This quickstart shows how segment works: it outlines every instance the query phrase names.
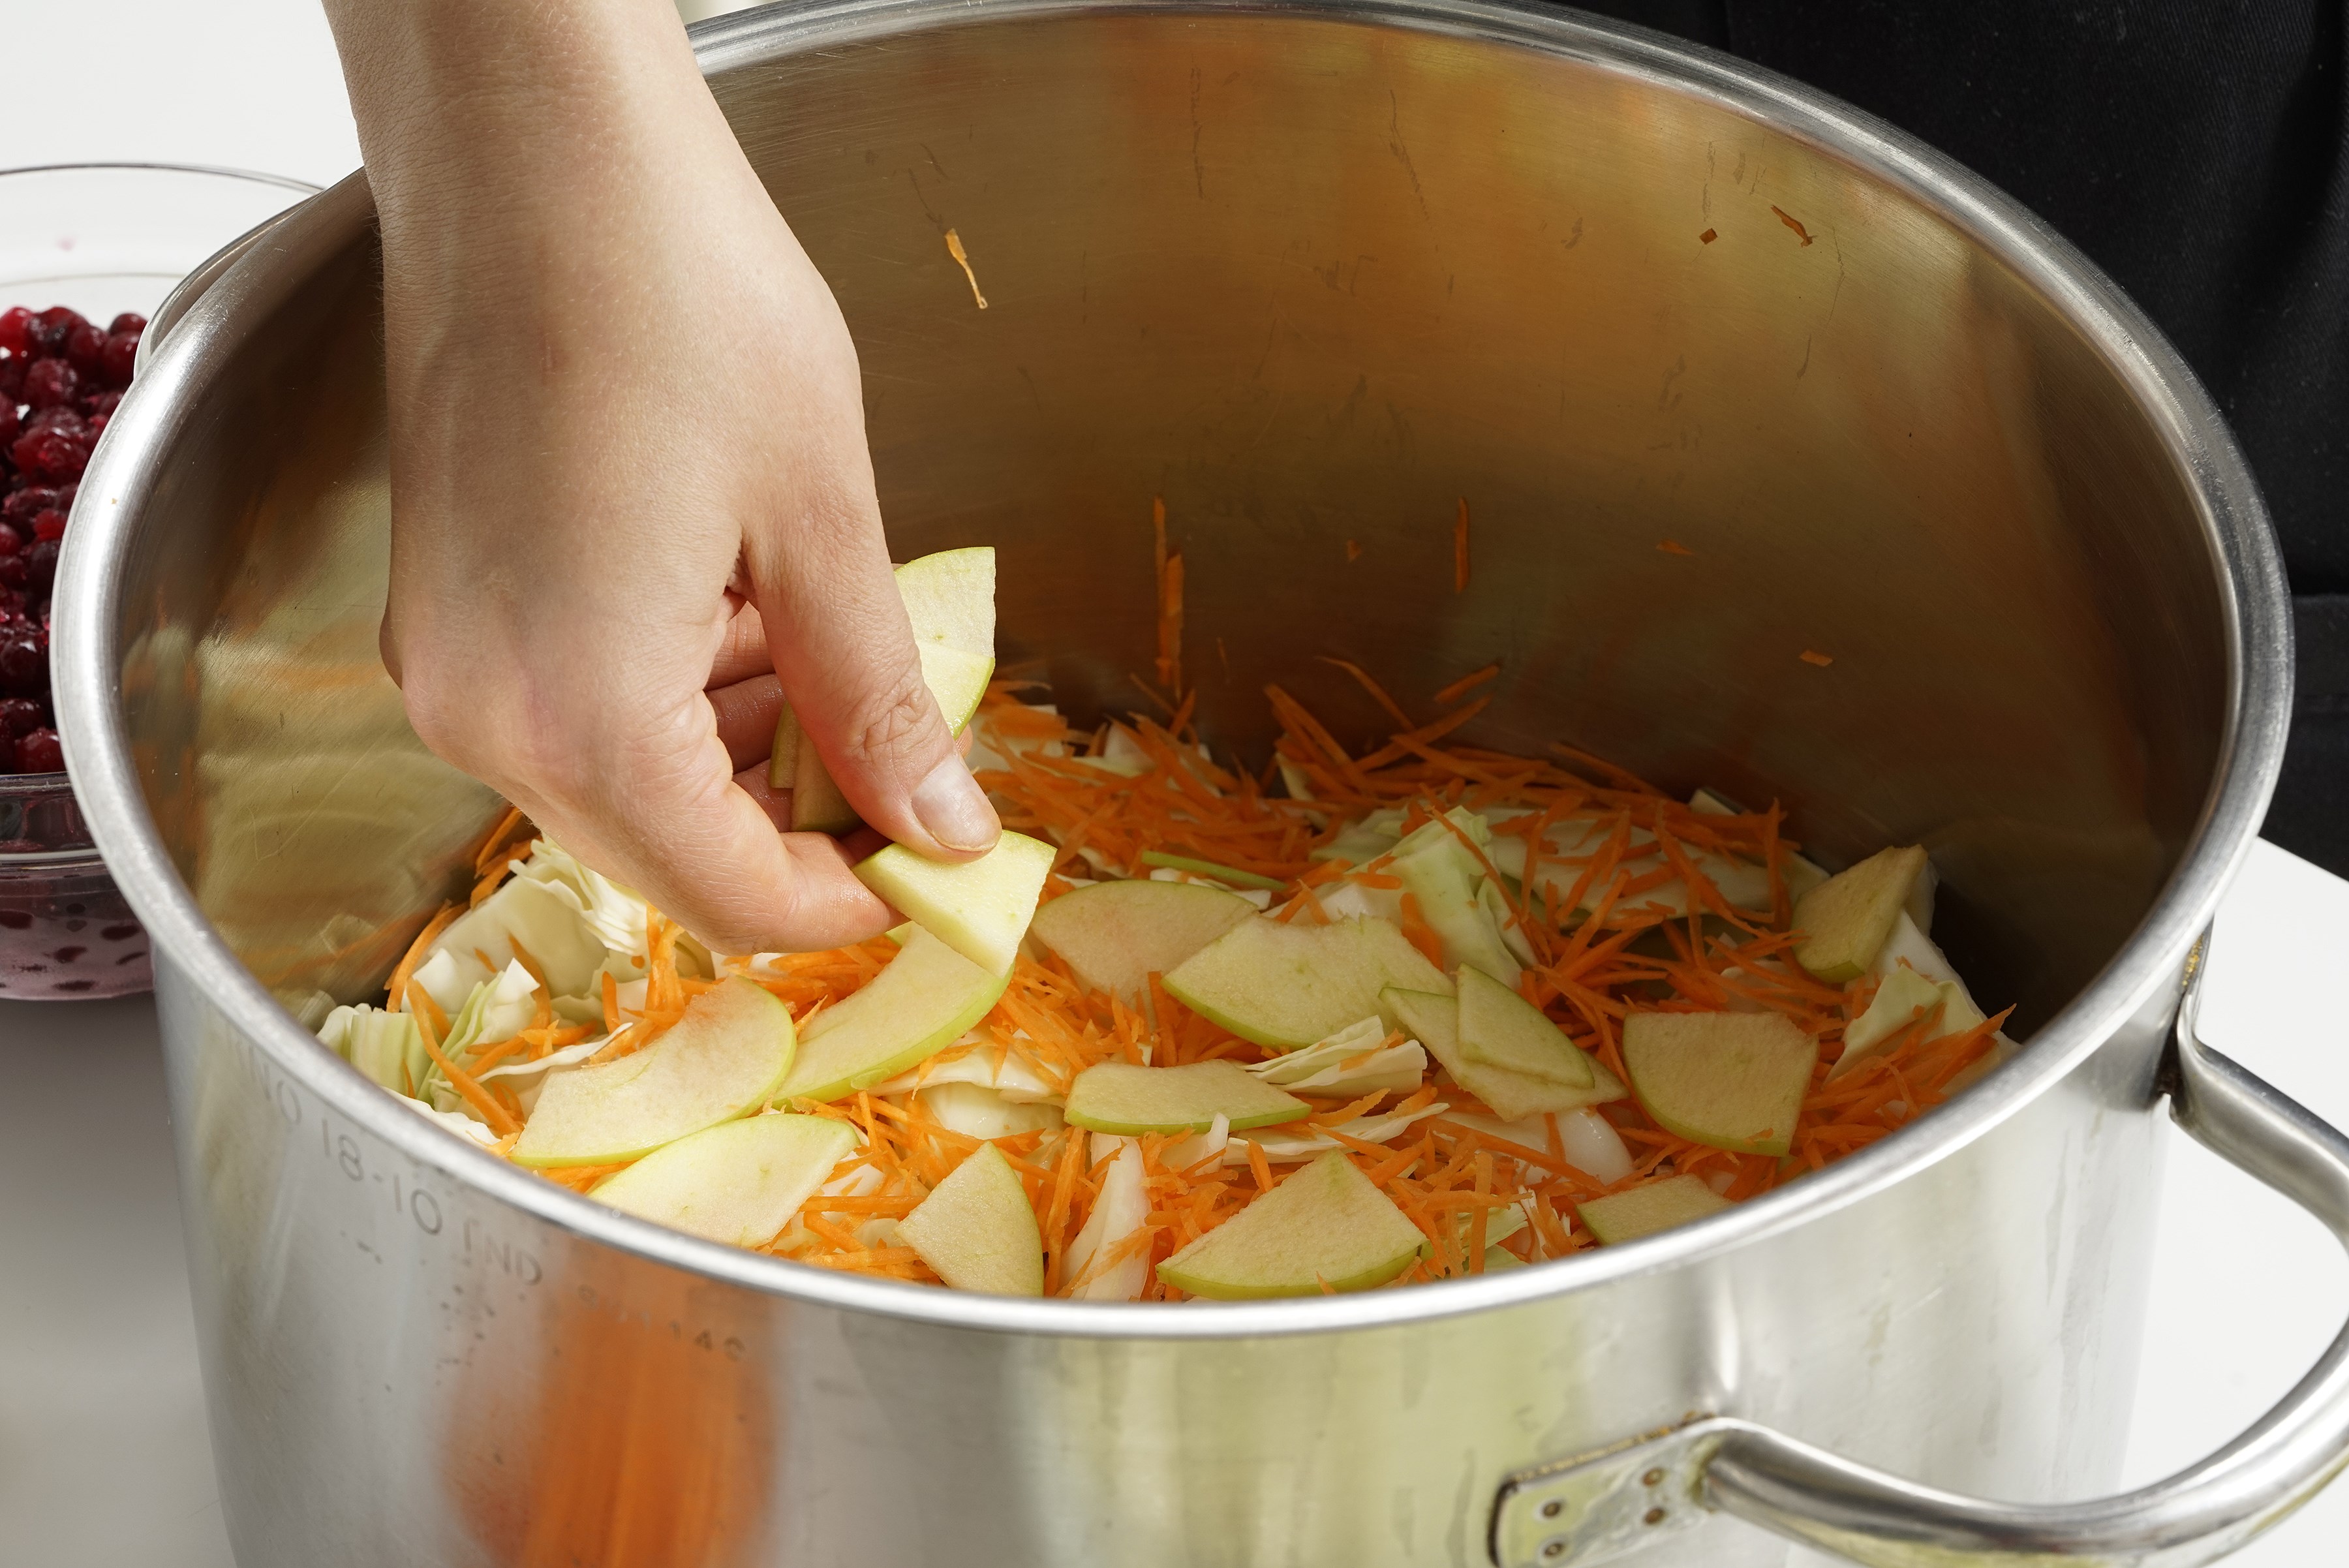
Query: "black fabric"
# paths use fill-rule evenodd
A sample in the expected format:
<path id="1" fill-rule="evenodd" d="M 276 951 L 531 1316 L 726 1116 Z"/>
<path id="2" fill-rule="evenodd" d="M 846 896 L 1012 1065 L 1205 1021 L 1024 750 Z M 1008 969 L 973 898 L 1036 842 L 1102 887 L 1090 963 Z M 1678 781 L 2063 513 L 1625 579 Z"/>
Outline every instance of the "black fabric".
<path id="1" fill-rule="evenodd" d="M 2344 113 L 2343 0 L 1592 0 L 1582 8 L 1705 42 L 1810 83 L 1920 136 L 2021 200 L 2085 251 L 2139 302 L 2187 358 L 2230 419 L 2260 482 L 2283 545 L 2300 640 L 2294 731 L 2266 836 L 2337 872 L 2349 875 L 2349 113 Z"/>

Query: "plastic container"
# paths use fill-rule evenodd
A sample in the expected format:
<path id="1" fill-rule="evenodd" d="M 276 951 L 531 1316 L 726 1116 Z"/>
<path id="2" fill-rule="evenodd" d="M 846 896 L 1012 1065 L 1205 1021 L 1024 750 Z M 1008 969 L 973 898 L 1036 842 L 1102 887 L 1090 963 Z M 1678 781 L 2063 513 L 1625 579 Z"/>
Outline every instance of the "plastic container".
<path id="1" fill-rule="evenodd" d="M 223 247 L 314 192 L 316 187 L 282 177 L 230 170 L 154 164 L 98 164 L 0 171 L 0 307 L 67 306 L 102 324 L 125 310 L 151 316 L 178 282 Z M 77 1000 L 144 992 L 151 985 L 147 940 L 88 838 L 66 774 L 0 775 L 0 997 Z"/>

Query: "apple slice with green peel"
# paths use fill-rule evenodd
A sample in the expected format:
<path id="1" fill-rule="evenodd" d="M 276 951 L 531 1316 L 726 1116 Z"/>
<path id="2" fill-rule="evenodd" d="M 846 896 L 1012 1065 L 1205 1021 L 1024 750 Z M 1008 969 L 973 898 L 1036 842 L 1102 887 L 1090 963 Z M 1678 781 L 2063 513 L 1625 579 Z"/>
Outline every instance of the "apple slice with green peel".
<path id="1" fill-rule="evenodd" d="M 1234 886 L 1273 891 L 1282 890 L 1288 885 L 1279 879 L 1207 860 L 1154 851 L 1144 851 L 1139 857 L 1142 864 L 1154 867 L 1163 867 L 1216 878 Z"/>
<path id="2" fill-rule="evenodd" d="M 1589 1088 L 1594 1083 L 1589 1056 L 1545 1014 L 1513 989 L 1472 966 L 1463 966 L 1457 976 L 1458 1027 L 1462 1055 L 1473 1062 L 1555 1082 L 1570 1088 Z"/>
<path id="3" fill-rule="evenodd" d="M 1454 1080 L 1506 1123 L 1547 1113 L 1577 1110 L 1625 1097 L 1628 1091 L 1602 1064 L 1590 1059 L 1591 1084 L 1578 1087 L 1471 1060 L 1464 1054 L 1459 1033 L 1459 1003 L 1454 996 L 1391 989 L 1381 995 L 1381 1006 L 1441 1063 Z"/>
<path id="4" fill-rule="evenodd" d="M 795 1033 L 790 1011 L 781 1002 L 748 979 L 735 976 L 692 998 L 679 1021 L 650 1045 L 617 1060 L 550 1073 L 510 1156 L 515 1163 L 534 1168 L 605 1164 L 637 1158 L 664 1145 L 757 1109 L 786 1077 L 794 1064 Z"/>
<path id="5" fill-rule="evenodd" d="M 927 555 L 895 568 L 895 580 L 905 607 L 924 677 L 951 732 L 959 734 L 978 709 L 994 669 L 994 549 L 981 546 Z M 804 735 L 788 703 L 779 716 L 770 758 L 770 784 L 792 790 L 792 829 L 838 834 L 853 830 L 861 822 Z"/>
<path id="6" fill-rule="evenodd" d="M 1207 1131 L 1220 1114 L 1233 1132 L 1288 1123 L 1312 1114 L 1311 1104 L 1262 1082 L 1236 1062 L 1216 1059 L 1167 1067 L 1149 1067 L 1117 1062 L 1100 1063 L 1078 1074 L 1067 1096 L 1063 1116 L 1069 1124 L 1118 1136 L 1137 1136 L 1146 1132 Z"/>
<path id="7" fill-rule="evenodd" d="M 1051 846 L 1019 833 L 1004 831 L 992 849 L 976 860 L 961 863 L 935 862 L 901 845 L 890 844 L 854 867 L 854 873 L 872 891 L 963 956 L 995 974 L 1009 974 L 1020 941 L 1038 910 L 1038 899 L 1057 852 Z"/>
<path id="8" fill-rule="evenodd" d="M 1041 1296 L 1044 1269 L 1040 1229 L 1023 1183 L 996 1144 L 984 1142 L 898 1223 L 897 1233 L 949 1287 L 970 1292 L 1009 1295 Z"/>
<path id="9" fill-rule="evenodd" d="M 1929 863 L 1925 849 L 1914 846 L 1884 849 L 1804 893 L 1794 904 L 1793 927 L 1804 935 L 1794 950 L 1798 963 L 1815 978 L 1839 985 L 1864 974 L 1890 935 L 1898 917 L 1903 913 Z"/>
<path id="10" fill-rule="evenodd" d="M 802 1207 L 854 1147 L 855 1134 L 847 1123 L 826 1117 L 790 1115 L 761 1115 L 719 1124 L 665 1146 L 595 1186 L 590 1195 L 616 1209 L 708 1239 L 747 1248 L 763 1245 L 792 1224 Z"/>
<path id="11" fill-rule="evenodd" d="M 1222 1300 L 1256 1299 L 1364 1290 L 1385 1282 L 1405 1271 L 1418 1256 L 1424 1233 L 1339 1149 L 1314 1159 L 1221 1225 L 1193 1241 L 1157 1267 L 1160 1280 L 1196 1296 Z"/>
<path id="12" fill-rule="evenodd" d="M 1816 1041 L 1780 1012 L 1640 1012 L 1629 1014 L 1622 1029 L 1622 1053 L 1636 1097 L 1661 1127 L 1683 1137 L 1734 1152 L 1783 1156 L 1789 1151 L 1803 1098 L 1810 1085 L 1819 1049 Z"/>
<path id="13" fill-rule="evenodd" d="M 988 1013 L 1007 986 L 1006 977 L 990 973 L 916 925 L 901 949 L 876 978 L 844 1000 L 817 1013 L 802 1031 L 799 1054 L 787 1078 L 771 1097 L 779 1102 L 803 1099 L 829 1101 L 903 1073 L 949 1046 Z"/>
<path id="14" fill-rule="evenodd" d="M 1238 924 L 1256 916 L 1254 906 L 1236 894 L 1195 884 L 1123 879 L 1081 888 L 1047 902 L 1037 910 L 1030 929 L 1037 939 L 1068 965 L 1079 981 L 1091 991 L 1115 995 L 1130 1006 L 1140 1007 L 1149 973 L 1166 974 Z"/>
<path id="15" fill-rule="evenodd" d="M 1521 968 L 1476 892 L 1485 870 L 1461 837 L 1481 844 L 1490 842 L 1490 830 L 1482 817 L 1462 807 L 1445 814 L 1450 822 L 1429 822 L 1399 842 L 1386 868 L 1416 900 L 1421 916 L 1441 940 L 1446 967 L 1454 970 L 1472 964 L 1506 983 L 1513 983 Z"/>
<path id="16" fill-rule="evenodd" d="M 1310 1045 L 1379 1009 L 1379 995 L 1388 986 L 1440 992 L 1450 984 L 1444 975 L 1388 921 L 1361 917 L 1321 926 L 1288 924 L 1259 916 L 1238 924 L 1164 976 L 1168 994 L 1210 1021 L 1258 1045 L 1283 1052 Z"/>
<path id="17" fill-rule="evenodd" d="M 1981 1023 L 1984 1018 L 1955 980 L 1937 981 L 1904 967 L 1885 975 L 1868 1010 L 1844 1028 L 1844 1053 L 1829 1069 L 1829 1079 L 1842 1075 L 1873 1056 L 1912 1023 L 1920 1012 L 1940 1009 L 1936 1026 L 1928 1033 L 1929 1039 L 1961 1032 Z"/>
<path id="18" fill-rule="evenodd" d="M 1619 1244 L 1697 1220 L 1733 1206 L 1695 1175 L 1681 1175 L 1576 1205 L 1584 1223 L 1602 1244 Z"/>
<path id="19" fill-rule="evenodd" d="M 925 555 L 895 568 L 895 578 L 918 645 L 934 645 L 993 662 L 995 651 L 996 552 L 992 546 L 970 546 Z"/>

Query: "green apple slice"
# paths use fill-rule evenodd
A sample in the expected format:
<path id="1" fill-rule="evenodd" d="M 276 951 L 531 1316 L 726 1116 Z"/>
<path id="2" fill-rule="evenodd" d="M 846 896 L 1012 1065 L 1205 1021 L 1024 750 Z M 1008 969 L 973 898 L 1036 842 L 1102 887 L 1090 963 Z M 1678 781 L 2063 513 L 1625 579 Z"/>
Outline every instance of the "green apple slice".
<path id="1" fill-rule="evenodd" d="M 1308 1046 L 1379 1010 L 1380 992 L 1387 987 L 1440 992 L 1449 984 L 1443 974 L 1388 921 L 1360 917 L 1320 926 L 1288 924 L 1259 916 L 1238 924 L 1164 976 L 1167 992 L 1184 1005 L 1252 1043 L 1282 1052 Z"/>
<path id="2" fill-rule="evenodd" d="M 1866 1012 L 1845 1027 L 1843 1054 L 1829 1069 L 1829 1079 L 1840 1076 L 1873 1056 L 1922 1012 L 1940 1008 L 1937 1027 L 1930 1032 L 1930 1039 L 1964 1031 L 1982 1023 L 1983 1016 L 1955 980 L 1937 981 L 1905 967 L 1886 974 Z"/>
<path id="3" fill-rule="evenodd" d="M 1219 1227 L 1202 1235 L 1158 1266 L 1160 1279 L 1195 1296 L 1228 1300 L 1304 1295 L 1370 1289 L 1401 1274 L 1419 1254 L 1424 1233 L 1339 1149 L 1319 1156 Z"/>
<path id="4" fill-rule="evenodd" d="M 1041 1296 L 1043 1263 L 1040 1227 L 1023 1183 L 997 1146 L 987 1142 L 968 1157 L 897 1225 L 897 1235 L 950 1287 L 963 1291 L 1009 1295 Z"/>
<path id="5" fill-rule="evenodd" d="M 1632 1012 L 1624 1022 L 1621 1048 L 1635 1095 L 1658 1125 L 1679 1136 L 1733 1152 L 1783 1156 L 1789 1151 L 1801 1103 L 1811 1083 L 1818 1052 L 1817 1042 L 1783 1014 L 1773 1012 Z"/>
<path id="6" fill-rule="evenodd" d="M 1114 994 L 1130 1006 L 1140 1007 L 1149 974 L 1169 972 L 1256 912 L 1253 904 L 1235 894 L 1196 884 L 1122 879 L 1077 889 L 1040 906 L 1030 927 L 1037 939 L 1061 959 L 1088 991 Z"/>
<path id="7" fill-rule="evenodd" d="M 895 568 L 895 579 L 919 645 L 934 645 L 993 662 L 995 649 L 996 553 L 992 546 L 973 546 L 925 555 Z"/>
<path id="8" fill-rule="evenodd" d="M 1470 1060 L 1460 1041 L 1458 1002 L 1454 996 L 1391 989 L 1381 994 L 1381 1005 L 1440 1062 L 1454 1080 L 1506 1123 L 1547 1113 L 1571 1111 L 1625 1097 L 1628 1091 L 1601 1063 L 1590 1059 L 1591 1083 L 1584 1088 Z"/>
<path id="9" fill-rule="evenodd" d="M 1802 895 L 1794 904 L 1793 926 L 1805 935 L 1794 950 L 1798 962 L 1816 979 L 1840 985 L 1864 974 L 1886 942 L 1928 866 L 1926 850 L 1913 846 L 1885 848 Z"/>
<path id="10" fill-rule="evenodd" d="M 693 998 L 677 1024 L 643 1050 L 610 1062 L 568 1068 L 548 1075 L 510 1157 L 518 1164 L 540 1168 L 628 1161 L 704 1128 L 744 1116 L 762 1104 L 793 1068 L 795 1033 L 790 1011 L 781 1002 L 749 980 L 735 976 Z"/>
<path id="11" fill-rule="evenodd" d="M 1619 1244 L 1697 1220 L 1733 1206 L 1695 1175 L 1681 1175 L 1576 1205 L 1581 1220 L 1603 1245 Z"/>
<path id="12" fill-rule="evenodd" d="M 661 1147 L 593 1188 L 592 1196 L 617 1210 L 710 1240 L 750 1248 L 765 1244 L 792 1223 L 802 1207 L 854 1148 L 855 1134 L 847 1123 L 827 1117 L 791 1115 L 761 1115 L 719 1124 Z"/>
<path id="13" fill-rule="evenodd" d="M 1464 966 L 1457 975 L 1458 1026 L 1462 1054 L 1470 1061 L 1557 1083 L 1570 1088 L 1589 1088 L 1594 1083 L 1589 1056 L 1544 1013 L 1514 990 L 1472 966 Z"/>
<path id="14" fill-rule="evenodd" d="M 1417 901 L 1421 916 L 1442 941 L 1446 969 L 1473 965 L 1506 983 L 1514 982 L 1521 967 L 1476 892 L 1485 869 L 1452 829 L 1456 826 L 1474 842 L 1490 842 L 1490 830 L 1482 817 L 1461 807 L 1446 813 L 1452 826 L 1437 821 L 1424 825 L 1396 845 L 1386 868 Z"/>
<path id="15" fill-rule="evenodd" d="M 1234 886 L 1278 892 L 1288 885 L 1279 879 L 1207 860 L 1155 851 L 1144 851 L 1139 857 L 1142 864 L 1154 867 L 1163 867 L 1211 877 Z"/>
<path id="16" fill-rule="evenodd" d="M 1009 974 L 1020 941 L 1038 910 L 1038 898 L 1056 855 L 1052 846 L 1019 833 L 1005 831 L 992 849 L 977 860 L 962 863 L 935 862 L 901 845 L 889 845 L 854 867 L 856 876 L 879 897 L 966 958 L 995 974 Z"/>
<path id="17" fill-rule="evenodd" d="M 798 1059 L 772 1099 L 830 1101 L 896 1075 L 947 1048 L 988 1013 L 1007 986 L 1006 977 L 990 973 L 916 925 L 902 948 L 877 977 L 844 1000 L 817 1013 L 802 1031 Z"/>
<path id="18" fill-rule="evenodd" d="M 925 556 L 895 568 L 895 580 L 906 609 L 925 679 L 951 732 L 959 734 L 976 711 L 993 670 L 995 561 L 992 547 L 972 547 Z M 792 829 L 838 834 L 853 830 L 861 821 L 826 770 L 787 705 L 779 718 L 770 758 L 770 785 L 792 789 Z"/>
<path id="19" fill-rule="evenodd" d="M 1290 1122 L 1312 1114 L 1311 1104 L 1262 1082 L 1237 1063 L 1218 1059 L 1167 1067 L 1149 1067 L 1117 1062 L 1097 1064 L 1076 1075 L 1063 1111 L 1069 1124 L 1119 1136 L 1137 1136 L 1145 1132 L 1208 1131 L 1217 1115 L 1224 1116 L 1233 1132 Z"/>

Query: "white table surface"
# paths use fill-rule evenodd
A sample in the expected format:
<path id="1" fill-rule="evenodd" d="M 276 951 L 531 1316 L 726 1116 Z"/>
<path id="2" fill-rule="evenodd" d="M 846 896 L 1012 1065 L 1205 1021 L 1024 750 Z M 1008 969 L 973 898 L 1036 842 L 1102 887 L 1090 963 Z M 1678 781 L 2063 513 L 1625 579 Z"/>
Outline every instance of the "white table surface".
<path id="1" fill-rule="evenodd" d="M 143 1000 L 94 1004 L 0 1004 L 0 1562 L 57 1568 L 229 1568 L 204 1428 L 151 1009 Z M 220 163 L 331 182 L 357 163 L 357 141 L 318 0 L 0 0 L 12 56 L 6 160 L 17 164 L 119 160 Z M 2245 1425 L 2302 1374 L 2349 1311 L 2349 1264 L 2311 1220 L 2177 1134 L 2164 1179 L 2163 1222 L 2127 1480 L 2141 1483 L 2190 1461 Z M 2223 908 L 2203 1020 L 2208 1039 L 2338 1125 L 2349 1126 L 2349 1016 L 2332 999 L 2349 946 L 2349 884 L 2263 843 Z M 2247 1568 L 2336 1568 L 2349 1554 L 2349 1487 L 2337 1487 L 2231 1561 Z M 109 113 L 93 118 L 77 95 L 84 80 L 102 82 Z M 93 69 L 30 69 L 27 62 L 78 60 Z"/>

